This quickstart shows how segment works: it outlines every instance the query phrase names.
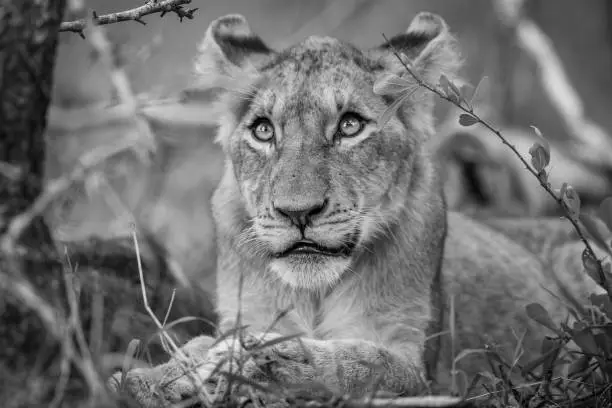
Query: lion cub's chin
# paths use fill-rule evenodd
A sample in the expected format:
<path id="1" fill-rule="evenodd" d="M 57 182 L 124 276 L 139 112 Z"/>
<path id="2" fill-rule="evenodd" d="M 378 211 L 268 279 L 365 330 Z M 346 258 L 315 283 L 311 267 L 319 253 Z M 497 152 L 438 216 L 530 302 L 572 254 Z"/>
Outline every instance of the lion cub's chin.
<path id="1" fill-rule="evenodd" d="M 292 255 L 281 258 L 277 258 L 272 260 L 269 265 L 269 269 L 274 273 L 285 283 L 294 288 L 313 289 L 328 287 L 336 283 L 342 275 L 350 266 L 351 259 L 347 257 L 341 257 L 310 254 L 303 255 Z"/>

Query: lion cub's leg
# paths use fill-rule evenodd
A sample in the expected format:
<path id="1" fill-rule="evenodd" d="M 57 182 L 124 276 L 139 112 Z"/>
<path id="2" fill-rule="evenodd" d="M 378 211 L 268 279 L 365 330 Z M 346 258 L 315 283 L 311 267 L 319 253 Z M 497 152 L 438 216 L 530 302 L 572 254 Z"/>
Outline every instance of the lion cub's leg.
<path id="1" fill-rule="evenodd" d="M 361 396 L 378 389 L 399 394 L 416 394 L 424 385 L 419 359 L 410 360 L 405 352 L 398 352 L 370 341 L 358 339 L 339 339 L 321 340 L 309 338 L 280 339 L 280 334 L 247 334 L 242 339 L 228 338 L 210 347 L 214 339 L 204 336 L 192 339 L 172 358 L 165 364 L 147 369 L 130 370 L 121 386 L 121 374 L 117 373 L 109 381 L 110 387 L 117 392 L 121 388 L 140 403 L 149 407 L 162 407 L 168 404 L 197 398 L 198 394 L 213 401 L 222 399 L 230 385 L 225 373 L 232 372 L 256 383 L 298 386 L 308 391 L 317 390 L 316 384 L 322 385 L 331 392 Z M 275 396 L 265 395 L 267 401 Z"/>
<path id="2" fill-rule="evenodd" d="M 406 355 L 370 341 L 359 339 L 333 339 L 323 340 L 308 338 L 299 338 L 286 341 L 279 341 L 268 347 L 264 347 L 253 354 L 256 365 L 267 372 L 268 380 L 287 384 L 304 386 L 308 388 L 308 384 L 324 384 L 325 388 L 337 394 L 350 394 L 356 396 L 361 396 L 376 389 L 401 394 L 418 392 L 423 387 L 423 379 L 418 361 L 411 361 Z"/>

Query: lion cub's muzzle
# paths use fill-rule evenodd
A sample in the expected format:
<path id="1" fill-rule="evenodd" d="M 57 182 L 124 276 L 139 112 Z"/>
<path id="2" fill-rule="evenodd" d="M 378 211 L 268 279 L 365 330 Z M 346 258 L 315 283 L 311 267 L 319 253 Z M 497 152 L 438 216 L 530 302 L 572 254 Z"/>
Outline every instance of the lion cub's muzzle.
<path id="1" fill-rule="evenodd" d="M 324 256 L 349 258 L 353 252 L 359 239 L 359 229 L 345 211 L 331 209 L 329 198 L 319 199 L 312 197 L 297 201 L 285 200 L 272 203 L 273 217 L 284 225 L 283 227 L 275 226 L 277 232 L 272 243 L 274 257 L 279 258 L 294 256 Z"/>
<path id="2" fill-rule="evenodd" d="M 314 218 L 323 214 L 327 209 L 329 205 L 329 199 L 325 198 L 318 200 L 312 198 L 296 204 L 293 200 L 286 200 L 272 203 L 272 207 L 277 215 L 290 221 L 295 226 L 303 232 L 305 228 L 311 225 Z"/>

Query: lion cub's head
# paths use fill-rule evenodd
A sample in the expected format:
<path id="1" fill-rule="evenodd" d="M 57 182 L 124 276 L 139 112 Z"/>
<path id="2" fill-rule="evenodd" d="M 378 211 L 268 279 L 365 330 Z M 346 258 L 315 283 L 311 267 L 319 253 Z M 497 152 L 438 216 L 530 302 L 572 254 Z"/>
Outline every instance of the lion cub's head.
<path id="1" fill-rule="evenodd" d="M 218 88 L 221 94 L 218 139 L 227 155 L 226 172 L 213 201 L 220 240 L 225 236 L 239 251 L 263 261 L 269 270 L 293 287 L 316 288 L 336 282 L 344 272 L 351 270 L 351 261 L 377 237 L 385 236 L 409 203 L 411 190 L 418 188 L 420 175 L 416 164 L 422 154 L 423 141 L 432 133 L 432 97 L 415 85 L 410 97 L 402 98 L 401 109 L 380 127 L 379 118 L 399 98 L 391 92 L 381 95 L 373 92 L 373 84 L 382 76 L 395 73 L 408 80 L 410 76 L 392 51 L 402 53 L 412 66 L 425 80 L 436 83 L 442 73 L 451 75 L 458 64 L 453 39 L 441 17 L 422 12 L 413 21 L 405 34 L 398 35 L 379 47 L 363 51 L 333 38 L 311 37 L 299 44 L 279 52 L 273 51 L 257 36 L 253 34 L 243 16 L 229 15 L 214 21 L 208 29 L 196 65 L 200 80 L 207 86 Z"/>

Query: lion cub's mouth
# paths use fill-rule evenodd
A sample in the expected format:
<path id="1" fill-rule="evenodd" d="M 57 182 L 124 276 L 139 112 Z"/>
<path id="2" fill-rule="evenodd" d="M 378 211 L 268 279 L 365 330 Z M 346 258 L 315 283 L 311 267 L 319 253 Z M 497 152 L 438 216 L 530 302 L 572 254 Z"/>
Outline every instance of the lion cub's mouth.
<path id="1" fill-rule="evenodd" d="M 343 245 L 336 247 L 327 247 L 310 240 L 299 240 L 287 249 L 275 255 L 278 259 L 292 255 L 315 255 L 341 257 L 349 257 L 354 249 L 356 244 L 356 240 L 351 240 Z"/>

